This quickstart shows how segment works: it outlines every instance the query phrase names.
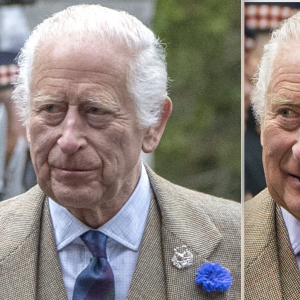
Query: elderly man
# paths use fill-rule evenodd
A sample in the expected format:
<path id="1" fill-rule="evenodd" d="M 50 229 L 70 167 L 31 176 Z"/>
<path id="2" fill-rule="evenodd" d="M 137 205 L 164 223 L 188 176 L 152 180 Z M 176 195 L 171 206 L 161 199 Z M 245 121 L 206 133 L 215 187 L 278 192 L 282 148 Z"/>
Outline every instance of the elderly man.
<path id="1" fill-rule="evenodd" d="M 300 157 L 300 53 L 299 41 L 300 33 L 300 12 L 281 24 L 273 33 L 271 40 L 265 47 L 259 70 L 258 78 L 252 100 L 254 109 L 261 126 L 261 141 L 263 148 L 263 162 L 267 185 L 267 189 L 245 204 L 245 299 L 299 299 L 300 291 L 300 247 Z"/>
<path id="2" fill-rule="evenodd" d="M 0 208 L 0 299 L 74 299 L 179 299 L 240 299 L 240 267 L 239 206 L 235 203 L 184 189 L 161 178 L 141 162 L 140 151 L 151 152 L 157 147 L 172 109 L 172 104 L 167 95 L 167 77 L 164 54 L 160 44 L 152 32 L 132 16 L 96 5 L 73 6 L 46 20 L 33 32 L 22 51 L 19 61 L 20 73 L 14 96 L 26 125 L 34 167 L 37 175 L 38 185 L 23 195 L 2 202 Z M 206 262 L 204 273 L 198 272 L 198 286 L 195 281 L 196 270 Z"/>

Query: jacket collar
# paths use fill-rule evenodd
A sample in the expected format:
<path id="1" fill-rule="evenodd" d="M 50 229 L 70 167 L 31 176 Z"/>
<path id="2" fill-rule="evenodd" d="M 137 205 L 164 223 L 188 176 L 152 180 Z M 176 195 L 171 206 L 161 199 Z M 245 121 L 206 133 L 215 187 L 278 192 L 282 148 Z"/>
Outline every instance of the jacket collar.
<path id="1" fill-rule="evenodd" d="M 45 200 L 45 196 L 38 186 L 36 186 L 25 194 L 18 197 L 18 199 L 6 201 L 1 208 L 6 216 L 6 220 L 14 219 L 14 225 L 18 224 L 19 228 L 6 228 L 4 223 L 0 222 L 0 231 L 3 238 L 0 254 L 0 268 L 6 275 L 0 276 L 4 281 L 4 288 L 0 288 L 0 299 L 58 299 L 67 300 L 63 283 L 58 257 L 56 250 L 51 221 L 48 204 Z"/>
<path id="2" fill-rule="evenodd" d="M 222 239 L 222 235 L 216 227 L 205 211 L 203 206 L 197 201 L 194 200 L 199 198 L 199 193 L 195 193 L 195 199 L 191 199 L 192 197 L 191 192 L 187 198 L 186 195 L 186 189 L 172 184 L 154 173 L 150 168 L 146 166 L 148 175 L 161 212 L 163 234 L 166 238 L 171 236 L 175 244 L 171 246 L 173 252 L 174 247 L 177 247 L 181 245 L 186 245 L 203 260 L 206 260 L 216 248 Z"/>
<path id="3" fill-rule="evenodd" d="M 147 171 L 153 191 L 156 197 L 161 217 L 161 240 L 162 244 L 165 273 L 165 283 L 167 294 L 167 299 L 178 300 L 187 299 L 207 299 L 208 295 L 195 284 L 195 275 L 199 267 L 206 262 L 221 242 L 222 236 L 199 202 L 199 193 L 195 193 L 195 199 L 193 199 L 193 192 L 189 191 L 189 196 L 187 197 L 187 190 L 171 183 L 155 174 L 150 168 L 146 166 Z M 187 268 L 181 269 L 176 268 L 171 261 L 174 254 L 174 249 L 186 245 L 193 255 L 193 264 Z M 189 291 L 189 296 L 185 293 Z"/>
<path id="4" fill-rule="evenodd" d="M 154 225 L 153 229 L 148 225 L 148 242 L 154 235 L 156 243 L 151 245 L 163 245 L 155 250 L 145 246 L 141 250 L 139 259 L 151 264 L 151 259 L 154 259 L 163 266 L 158 277 L 162 280 L 167 289 L 159 288 L 153 283 L 146 299 L 152 300 L 155 294 L 153 288 L 155 287 L 157 299 L 165 299 L 180 300 L 185 298 L 184 291 L 188 290 L 201 298 L 198 299 L 205 299 L 197 289 L 194 279 L 197 268 L 206 261 L 218 246 L 222 238 L 220 233 L 205 211 L 204 206 L 198 205 L 196 200 L 191 199 L 193 194 L 189 191 L 189 197 L 185 196 L 186 190 L 170 183 L 155 174 L 150 168 L 146 166 L 147 171 L 154 194 L 157 201 L 155 205 L 157 213 L 153 213 L 151 218 Z M 11 228 L 5 229 L 5 224 L 0 224 L 0 232 L 7 237 L 5 245 L 0 251 L 0 270 L 8 273 L 14 271 L 24 298 L 33 299 L 57 299 L 58 294 L 60 299 L 67 300 L 59 264 L 52 227 L 48 204 L 41 189 L 37 186 L 24 195 L 19 197 L 18 201 L 11 202 L 10 214 L 14 219 L 16 224 L 20 224 L 20 233 L 17 240 L 14 234 L 10 233 Z M 174 248 L 185 245 L 194 255 L 194 264 L 186 269 L 180 270 L 174 267 L 171 260 L 174 254 Z M 16 299 L 15 288 L 0 292 L 0 299 Z M 137 264 L 137 272 L 147 272 L 146 265 L 141 263 L 139 268 Z M 20 266 L 19 262 L 21 256 L 25 258 L 24 263 Z M 137 279 L 132 282 L 133 288 L 138 286 Z M 161 227 L 160 236 L 156 234 Z M 22 206 L 22 210 L 18 210 L 18 206 Z"/>
<path id="5" fill-rule="evenodd" d="M 258 299 L 267 293 L 273 300 L 290 299 L 298 299 L 300 292 L 300 274 L 298 268 L 289 239 L 280 208 L 272 198 L 267 189 L 266 189 L 248 203 L 246 203 L 245 212 L 245 266 L 245 298 L 254 299 Z"/>

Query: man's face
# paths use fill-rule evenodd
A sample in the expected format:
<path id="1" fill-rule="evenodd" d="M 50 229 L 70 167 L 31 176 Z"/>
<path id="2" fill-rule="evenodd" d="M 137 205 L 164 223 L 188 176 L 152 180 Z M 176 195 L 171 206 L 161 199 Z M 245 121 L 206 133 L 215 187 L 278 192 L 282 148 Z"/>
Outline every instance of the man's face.
<path id="1" fill-rule="evenodd" d="M 274 64 L 274 70 L 272 74 L 268 91 L 268 98 L 266 104 L 266 111 L 264 124 L 262 126 L 262 131 L 261 140 L 263 148 L 263 160 L 266 179 L 268 188 L 272 196 L 276 202 L 287 210 L 300 221 L 300 54 L 299 45 L 293 45 L 286 48 L 279 53 Z"/>
<path id="2" fill-rule="evenodd" d="M 45 193 L 63 206 L 70 208 L 87 208 L 91 209 L 99 204 L 132 191 L 140 175 L 140 162 L 139 157 L 146 129 L 139 129 L 134 104 L 128 93 L 126 86 L 126 75 L 128 70 L 129 56 L 121 49 L 109 44 L 100 43 L 95 45 L 84 43 L 76 48 L 68 45 L 75 44 L 70 40 L 59 40 L 52 43 L 44 43 L 37 50 L 32 77 L 30 99 L 31 103 L 30 108 L 31 113 L 28 134 L 31 146 L 31 153 L 39 184 Z"/>

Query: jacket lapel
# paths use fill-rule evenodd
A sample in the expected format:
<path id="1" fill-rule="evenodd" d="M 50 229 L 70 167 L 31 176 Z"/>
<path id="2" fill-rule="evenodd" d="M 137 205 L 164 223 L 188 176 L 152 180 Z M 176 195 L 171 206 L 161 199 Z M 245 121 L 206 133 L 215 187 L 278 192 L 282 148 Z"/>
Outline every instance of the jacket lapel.
<path id="1" fill-rule="evenodd" d="M 245 205 L 245 283 L 245 299 L 265 299 L 282 300 L 281 287 L 279 272 L 279 267 L 277 241 L 275 223 L 275 203 L 270 196 L 267 189 L 254 199 L 249 202 Z"/>
<path id="2" fill-rule="evenodd" d="M 300 291 L 300 274 L 289 239 L 287 230 L 282 216 L 280 207 L 274 202 L 267 189 L 246 204 L 245 227 L 245 299 L 272 299 L 276 300 L 287 299 L 299 299 Z"/>
<path id="3" fill-rule="evenodd" d="M 56 300 L 54 299 L 68 300 L 67 297 L 63 280 L 62 275 L 59 259 L 56 248 L 56 244 L 53 232 L 49 207 L 48 198 L 45 202 L 42 216 L 41 221 L 41 229 L 40 242 L 38 262 L 38 270 L 37 299 Z"/>
<path id="4" fill-rule="evenodd" d="M 2 240 L 0 248 L 0 299 L 12 300 L 17 299 L 36 299 L 37 273 L 38 264 L 37 260 L 40 231 L 39 223 L 41 214 L 43 207 L 43 202 L 44 196 L 40 189 L 36 187 L 28 192 L 25 197 L 22 195 L 16 200 L 8 201 L 1 207 L 0 216 L 3 214 L 7 217 L 0 222 L 0 229 Z M 12 228 L 5 223 L 14 218 L 14 224 L 19 227 Z"/>
<path id="5" fill-rule="evenodd" d="M 154 172 L 147 168 L 148 175 L 160 209 L 161 217 L 161 238 L 165 271 L 165 282 L 167 293 L 167 298 L 172 300 L 193 299 L 206 299 L 213 297 L 216 299 L 222 299 L 225 293 L 218 294 L 212 293 L 208 297 L 208 293 L 196 286 L 194 280 L 197 269 L 205 262 L 206 262 L 218 246 L 222 238 L 220 233 L 200 205 L 196 207 L 191 202 L 192 193 L 185 199 L 180 187 L 176 190 L 177 187 L 156 175 Z M 179 269 L 173 266 L 172 259 L 174 253 L 174 249 L 186 245 L 193 255 L 193 265 L 183 269 Z"/>
<path id="6" fill-rule="evenodd" d="M 67 300 L 54 238 L 52 230 L 52 226 L 48 203 L 43 193 L 37 185 L 23 196 L 19 196 L 17 200 L 13 201 L 7 201 L 5 206 L 0 207 L 7 217 L 3 222 L 0 222 L 0 230 L 1 234 L 4 238 L 0 248 L 0 299 L 12 300 L 19 299 L 32 299 L 54 300 L 58 299 Z M 18 224 L 19 228 L 12 229 L 5 225 L 5 220 L 9 221 L 10 217 L 14 219 L 14 224 Z"/>
<path id="7" fill-rule="evenodd" d="M 281 284 L 282 298 L 285 299 L 295 300 L 299 299 L 300 291 L 300 274 L 296 260 L 291 246 L 288 234 L 282 215 L 280 207 L 276 204 L 276 226 L 278 249 L 278 255 L 280 275 Z"/>
<path id="8" fill-rule="evenodd" d="M 165 281 L 164 266 L 161 242 L 161 236 L 160 232 L 161 228 L 161 223 L 159 209 L 153 194 L 152 197 L 145 230 L 141 244 L 140 252 L 127 297 L 128 300 L 140 299 L 147 300 L 166 300 Z"/>
<path id="9" fill-rule="evenodd" d="M 223 237 L 200 205 L 195 206 L 195 201 L 191 202 L 192 192 L 186 197 L 184 196 L 185 190 L 170 184 L 147 168 L 148 173 L 156 201 L 153 198 L 136 268 L 128 295 L 128 300 L 133 299 L 170 299 L 174 300 L 191 299 L 224 299 L 225 293 L 218 294 L 212 293 L 208 294 L 198 288 L 194 282 L 195 274 L 200 265 L 211 258 Z M 46 300 L 67 299 L 63 282 L 53 234 L 49 209 L 47 200 L 43 208 L 44 196 L 37 186 L 23 198 L 21 196 L 17 203 L 22 204 L 23 211 L 19 212 L 16 206 L 11 208 L 13 217 L 20 220 L 21 241 L 15 240 L 15 236 L 8 233 L 5 248 L 0 250 L 0 274 L 14 272 L 21 288 L 10 288 L 11 284 L 5 281 L 5 285 L 10 286 L 4 291 L 0 291 L 0 299 L 41 299 Z M 175 247 L 187 246 L 194 256 L 194 261 L 192 266 L 180 270 L 173 266 L 172 261 Z M 0 230 L 9 232 L 10 228 L 5 228 L 5 224 L 0 224 Z M 20 263 L 20 257 L 24 257 L 21 263 L 12 264 L 14 257 Z M 5 280 L 5 276 L 0 276 L 0 280 Z M 24 202 L 28 209 L 24 210 Z M 16 217 L 17 212 L 21 215 Z"/>

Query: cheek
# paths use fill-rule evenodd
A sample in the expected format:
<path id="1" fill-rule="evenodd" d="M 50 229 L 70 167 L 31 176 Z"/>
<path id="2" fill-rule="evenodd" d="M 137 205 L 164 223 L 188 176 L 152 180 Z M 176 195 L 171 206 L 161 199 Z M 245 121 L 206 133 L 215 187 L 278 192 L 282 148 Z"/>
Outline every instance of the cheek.
<path id="1" fill-rule="evenodd" d="M 137 160 L 139 159 L 142 148 L 142 139 L 141 134 L 138 130 L 122 136 L 120 141 L 122 145 L 122 155 L 126 157 L 125 158 L 127 164 L 136 164 Z"/>
<path id="2" fill-rule="evenodd" d="M 282 173 L 290 159 L 292 158 L 292 149 L 294 142 L 293 134 L 280 128 L 276 127 L 268 128 L 262 133 L 263 141 L 263 162 L 265 175 L 268 187 L 270 188 L 271 186 L 277 190 L 282 184 L 283 180 L 283 173 Z"/>
<path id="3" fill-rule="evenodd" d="M 139 159 L 141 150 L 141 139 L 139 133 L 133 132 L 128 131 L 123 129 L 124 130 L 119 130 L 108 132 L 101 138 L 101 143 L 98 143 L 97 147 L 97 151 L 103 163 L 103 175 L 105 178 L 117 176 L 116 174 L 123 176 L 131 171 L 136 165 Z"/>
<path id="4" fill-rule="evenodd" d="M 280 127 L 276 125 L 270 126 L 267 125 L 264 129 L 262 133 L 262 138 L 263 156 L 263 160 L 270 163 L 279 165 L 286 157 L 287 154 L 290 153 L 293 145 L 293 134 L 280 128 Z"/>
<path id="5" fill-rule="evenodd" d="M 105 132 L 106 142 L 105 144 L 110 145 L 110 150 L 121 155 L 125 155 L 129 158 L 136 155 L 137 151 L 139 154 L 141 150 L 142 141 L 141 132 L 138 130 L 134 130 L 133 126 L 127 126 L 129 125 L 121 127 L 119 126 L 110 131 Z"/>
<path id="6" fill-rule="evenodd" d="M 278 144 L 278 138 L 277 134 L 274 134 L 274 131 L 270 130 L 265 130 L 262 134 L 262 138 L 263 144 L 262 142 L 263 152 L 263 162 L 266 179 L 268 180 L 268 177 L 272 177 L 274 174 L 275 169 L 277 169 L 282 155 L 281 152 L 281 146 L 279 142 Z"/>
<path id="7" fill-rule="evenodd" d="M 107 176 L 109 172 L 112 175 L 117 173 L 121 174 L 126 172 L 127 166 L 132 164 L 134 158 L 135 149 L 133 145 L 131 145 L 130 141 L 125 134 L 121 135 L 116 134 L 114 135 L 110 135 L 106 141 L 107 141 L 104 145 L 102 142 L 102 147 L 97 149 L 100 149 L 100 153 L 101 159 L 105 162 L 106 160 L 106 166 L 111 166 L 108 168 L 104 168 L 104 171 Z"/>
<path id="8" fill-rule="evenodd" d="M 46 128 L 45 126 L 41 126 L 32 122 L 29 129 L 30 141 L 30 149 L 34 167 L 37 173 L 39 173 L 41 168 L 47 163 L 48 156 L 50 151 L 56 142 L 55 135 L 55 129 L 51 128 Z"/>

